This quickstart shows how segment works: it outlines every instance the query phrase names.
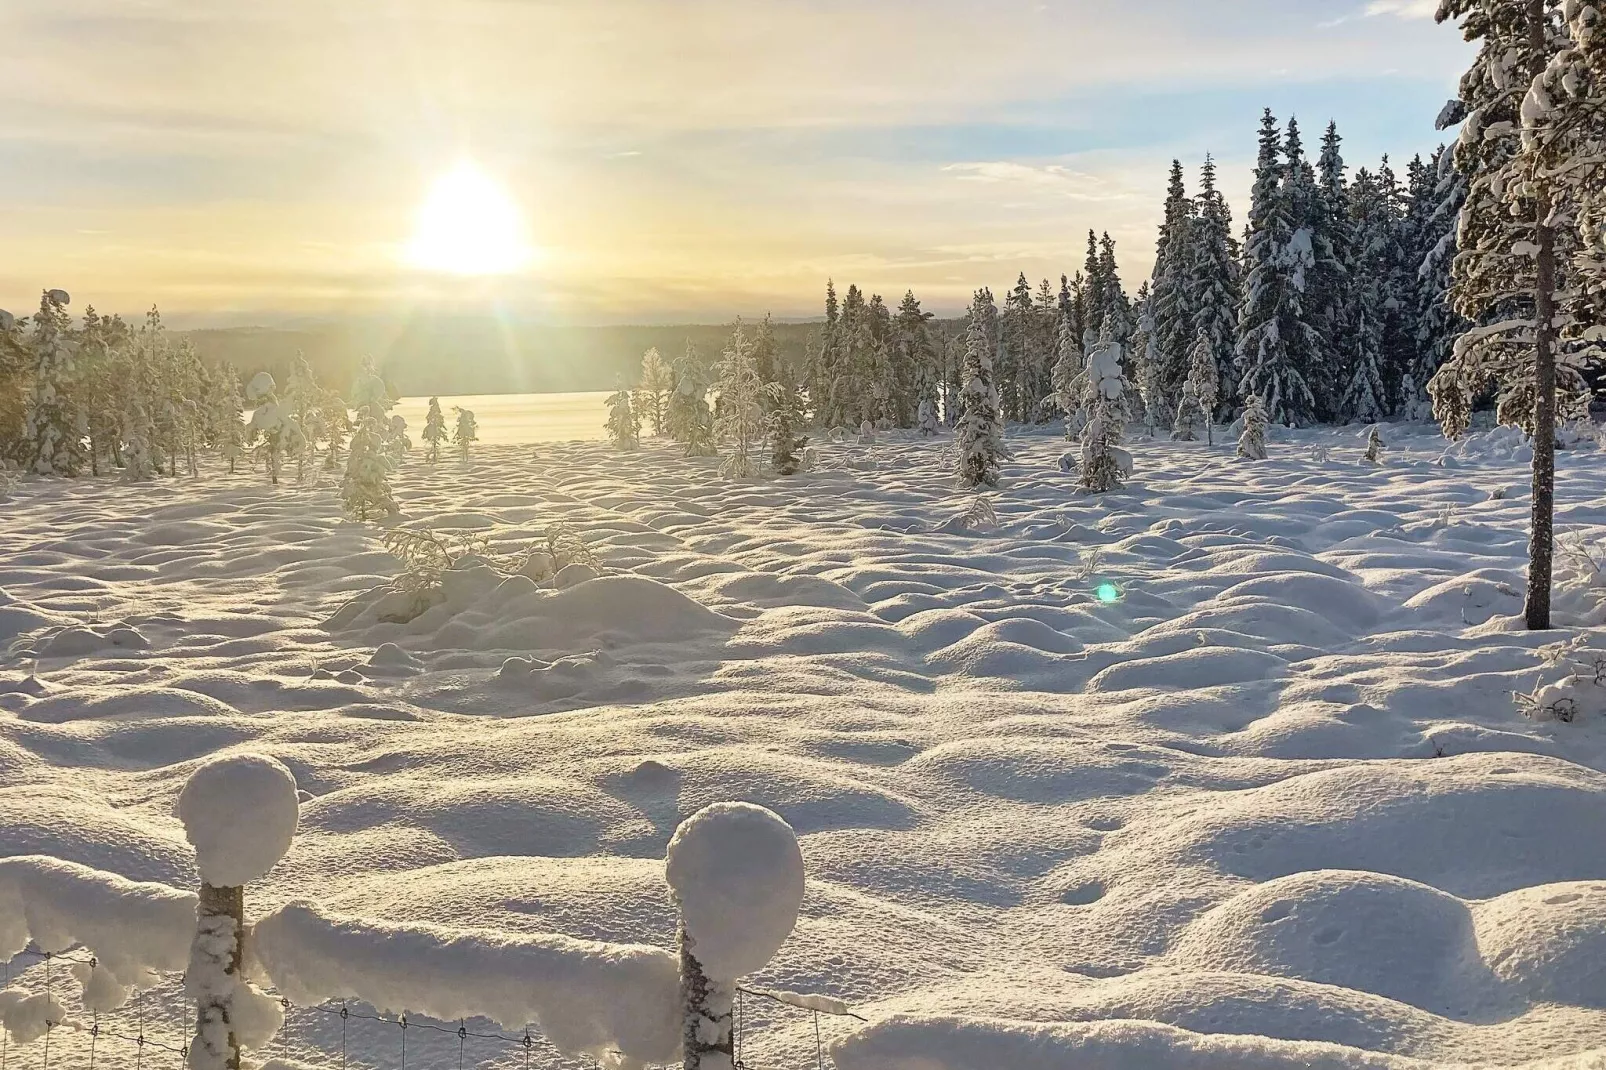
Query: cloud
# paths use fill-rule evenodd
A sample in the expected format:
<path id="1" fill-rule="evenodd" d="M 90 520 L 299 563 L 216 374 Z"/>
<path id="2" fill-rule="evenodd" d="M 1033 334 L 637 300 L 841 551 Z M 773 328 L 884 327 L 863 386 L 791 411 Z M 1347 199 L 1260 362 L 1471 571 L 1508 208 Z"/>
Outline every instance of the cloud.
<path id="1" fill-rule="evenodd" d="M 1407 19 L 1430 19 L 1434 17 L 1439 5 L 1439 0 L 1370 0 L 1365 11 L 1366 16 L 1391 15 Z"/>

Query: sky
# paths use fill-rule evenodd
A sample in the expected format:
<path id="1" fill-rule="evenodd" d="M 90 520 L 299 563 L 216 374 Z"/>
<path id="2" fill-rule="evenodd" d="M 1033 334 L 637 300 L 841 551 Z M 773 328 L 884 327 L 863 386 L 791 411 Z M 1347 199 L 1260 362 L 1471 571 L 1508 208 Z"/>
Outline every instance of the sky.
<path id="1" fill-rule="evenodd" d="M 817 316 L 827 276 L 896 298 L 911 287 L 936 312 L 957 312 L 977 285 L 1006 290 L 1018 274 L 1056 278 L 1080 265 L 1089 227 L 1114 235 L 1129 290 L 1149 272 L 1169 161 L 1182 159 L 1192 184 L 1206 152 L 1215 153 L 1236 220 L 1243 220 L 1260 109 L 1297 116 L 1311 144 L 1336 119 L 1352 166 L 1431 151 L 1440 138 L 1431 125 L 1471 54 L 1454 27 L 1435 25 L 1428 0 L 458 0 L 3 0 L 0 12 L 0 286 L 0 306 L 26 314 L 44 287 L 65 287 L 82 304 L 135 316 L 154 303 L 178 326 L 287 323 L 442 307 L 569 323 L 724 321 L 738 315 Z M 509 275 L 453 276 L 409 263 L 408 247 L 433 185 L 467 159 L 513 202 L 530 258 Z"/>

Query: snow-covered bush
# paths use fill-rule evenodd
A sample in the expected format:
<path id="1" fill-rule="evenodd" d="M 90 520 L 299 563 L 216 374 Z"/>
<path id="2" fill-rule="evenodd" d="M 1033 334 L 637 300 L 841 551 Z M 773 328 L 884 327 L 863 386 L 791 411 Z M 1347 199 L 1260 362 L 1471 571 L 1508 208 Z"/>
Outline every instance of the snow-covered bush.
<path id="1" fill-rule="evenodd" d="M 1599 638 L 1586 633 L 1542 649 L 1541 654 L 1554 679 L 1540 685 L 1532 692 L 1513 695 L 1520 709 L 1528 718 L 1569 723 L 1583 719 L 1597 720 L 1606 715 L 1606 648 L 1598 647 Z"/>
<path id="2" fill-rule="evenodd" d="M 1122 349 L 1119 343 L 1105 338 L 1088 353 L 1084 379 L 1083 402 L 1089 417 L 1081 437 L 1080 469 L 1082 486 L 1089 491 L 1104 492 L 1120 487 L 1123 477 L 1132 473 L 1131 455 L 1119 446 L 1127 417 L 1125 402 L 1126 384 L 1121 367 Z"/>
<path id="3" fill-rule="evenodd" d="M 614 448 L 621 450 L 636 450 L 639 446 L 641 421 L 634 408 L 631 392 L 620 382 L 605 402 L 610 412 L 605 426 Z"/>
<path id="4" fill-rule="evenodd" d="M 1269 425 L 1269 421 L 1264 403 L 1257 393 L 1248 395 L 1245 411 L 1242 418 L 1243 429 L 1237 444 L 1237 457 L 1253 460 L 1267 460 L 1266 436 Z"/>
<path id="5" fill-rule="evenodd" d="M 423 434 L 423 440 L 428 446 L 428 460 L 432 463 L 438 462 L 440 445 L 448 440 L 448 434 L 438 397 L 430 397 Z"/>

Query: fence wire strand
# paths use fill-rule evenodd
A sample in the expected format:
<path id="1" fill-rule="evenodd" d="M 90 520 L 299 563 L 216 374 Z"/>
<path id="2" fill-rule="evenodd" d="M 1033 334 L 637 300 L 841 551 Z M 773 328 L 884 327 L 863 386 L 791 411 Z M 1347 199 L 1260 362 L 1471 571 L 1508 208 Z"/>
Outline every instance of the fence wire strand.
<path id="1" fill-rule="evenodd" d="M 429 1045 L 418 1044 L 420 1034 L 455 1039 L 457 1070 L 533 1070 L 539 1053 L 542 1067 L 602 1070 L 599 1060 L 563 1055 L 529 1024 L 518 1034 L 477 1026 L 478 1019 L 461 1019 L 454 1025 L 400 1015 L 387 1015 L 349 999 L 302 1007 L 276 993 L 285 1019 L 278 1035 L 259 1053 L 262 1058 L 274 1051 L 288 1064 L 333 1070 L 387 1070 L 382 1061 L 372 1058 L 381 1048 L 366 1048 L 367 1059 L 353 1060 L 352 1022 L 397 1032 L 396 1068 L 407 1070 L 409 1058 L 439 1065 L 451 1048 L 429 1055 Z M 12 1052 L 9 1031 L 0 1026 L 0 1070 L 102 1070 L 124 1066 L 144 1070 L 148 1052 L 174 1056 L 179 1070 L 184 1070 L 196 1025 L 195 1010 L 184 991 L 182 975 L 163 975 L 156 987 L 139 989 L 122 1009 L 108 1013 L 85 1007 L 77 1018 L 69 1009 L 60 1021 L 46 1018 L 39 1065 Z M 857 1014 L 805 1007 L 768 991 L 736 986 L 733 1011 L 733 1070 L 788 1070 L 787 1061 L 774 1056 L 752 1063 L 752 1034 L 778 1023 L 771 1015 L 754 1014 L 749 996 L 772 1004 L 813 1037 L 815 1070 L 826 1070 L 824 1017 L 864 1019 Z M 34 969 L 40 969 L 48 1009 L 58 983 L 57 966 L 86 965 L 92 978 L 99 960 L 81 950 L 45 953 L 29 949 L 0 965 L 0 988 L 9 988 Z M 81 1035 L 86 1042 L 76 1058 L 70 1054 L 68 1036 Z M 470 1041 L 493 1047 L 490 1055 L 475 1050 Z M 316 1025 L 324 1018 L 332 1024 L 326 1036 Z M 13 971 L 15 959 L 33 962 Z M 120 1060 L 113 1049 L 123 1050 L 129 1058 Z"/>

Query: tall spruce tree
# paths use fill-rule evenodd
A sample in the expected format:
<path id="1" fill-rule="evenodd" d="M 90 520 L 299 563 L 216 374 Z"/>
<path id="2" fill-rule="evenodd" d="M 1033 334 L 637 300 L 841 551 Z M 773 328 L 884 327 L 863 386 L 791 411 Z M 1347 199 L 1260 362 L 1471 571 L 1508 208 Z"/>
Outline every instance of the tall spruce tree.
<path id="1" fill-rule="evenodd" d="M 1179 403 L 1181 388 L 1188 375 L 1188 351 L 1195 333 L 1196 310 L 1193 306 L 1194 292 L 1193 288 L 1195 203 L 1187 194 L 1181 161 L 1173 160 L 1157 245 L 1155 267 L 1150 288 L 1149 316 L 1154 322 L 1149 344 L 1154 350 L 1154 383 L 1159 395 L 1156 399 L 1144 398 L 1152 411 L 1156 405 L 1165 412 L 1175 412 Z"/>
<path id="2" fill-rule="evenodd" d="M 1330 374 L 1313 376 L 1310 385 L 1315 398 L 1317 418 L 1327 420 L 1342 419 L 1342 393 L 1346 387 L 1346 376 L 1353 371 L 1354 344 L 1354 295 L 1358 284 L 1354 228 L 1342 141 L 1335 122 L 1330 122 L 1325 132 L 1317 165 L 1320 248 L 1328 255 L 1316 257 L 1309 304 L 1311 319 L 1323 339 L 1321 366 L 1332 370 Z"/>
<path id="3" fill-rule="evenodd" d="M 1284 190 L 1283 138 L 1273 115 L 1267 108 L 1262 121 L 1245 248 L 1246 270 L 1237 337 L 1236 366 L 1239 394 L 1260 396 L 1271 420 L 1290 426 L 1308 425 L 1314 417 L 1314 399 L 1306 378 L 1307 356 L 1316 346 L 1317 334 L 1306 320 L 1302 302 L 1305 274 L 1311 263 L 1309 232 L 1296 228 Z"/>
<path id="4" fill-rule="evenodd" d="M 25 437 L 29 445 L 29 468 L 38 475 L 76 476 L 84 465 L 87 420 L 79 402 L 76 363 L 77 344 L 71 336 L 71 322 L 66 309 L 71 299 L 65 291 L 54 289 L 43 292 L 29 343 L 34 358 L 33 385 L 26 416 Z"/>
<path id="5" fill-rule="evenodd" d="M 1216 362 L 1220 387 L 1215 396 L 1215 405 L 1228 409 L 1235 407 L 1237 378 L 1233 373 L 1240 299 L 1239 271 L 1234 243 L 1230 208 L 1216 184 L 1216 165 L 1208 155 L 1202 169 L 1194 223 L 1192 227 L 1193 245 L 1190 286 L 1190 303 L 1193 307 L 1195 344 L 1203 338 Z M 1210 415 L 1219 416 L 1219 409 Z"/>

